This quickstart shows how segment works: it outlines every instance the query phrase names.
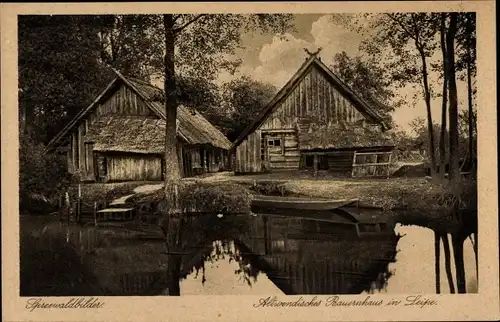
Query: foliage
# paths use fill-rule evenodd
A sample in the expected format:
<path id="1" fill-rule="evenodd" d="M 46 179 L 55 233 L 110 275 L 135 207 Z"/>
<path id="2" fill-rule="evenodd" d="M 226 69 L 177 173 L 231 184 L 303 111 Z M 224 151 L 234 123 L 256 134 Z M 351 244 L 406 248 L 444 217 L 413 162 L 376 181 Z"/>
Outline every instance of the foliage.
<path id="1" fill-rule="evenodd" d="M 194 212 L 223 214 L 234 213 L 249 213 L 251 196 L 247 188 L 237 184 L 231 183 L 188 182 L 182 182 L 179 186 L 179 197 L 181 204 L 181 208 L 188 212 Z M 130 202 L 134 203 L 136 208 L 143 211 L 149 211 L 159 213 L 163 212 L 165 205 L 165 191 L 161 189 L 153 192 L 137 194 L 129 199 Z"/>
<path id="2" fill-rule="evenodd" d="M 198 183 L 194 185 L 187 185 L 184 190 L 181 197 L 183 201 L 185 209 L 194 209 L 202 212 L 217 213 L 249 213 L 250 205 L 250 195 L 247 189 L 237 184 L 217 183 Z"/>
<path id="3" fill-rule="evenodd" d="M 229 119 L 226 126 L 226 132 L 229 140 L 234 141 L 237 137 L 256 117 L 260 113 L 264 110 L 265 106 L 269 103 L 276 93 L 276 89 L 273 84 L 264 83 L 254 80 L 247 76 L 243 76 L 239 78 L 226 83 L 222 87 L 222 99 L 226 105 L 224 108 L 229 112 Z"/>
<path id="4" fill-rule="evenodd" d="M 403 130 L 395 129 L 392 134 L 396 147 L 396 152 L 395 159 L 401 161 L 405 161 L 411 158 L 412 151 L 418 151 L 423 157 L 428 155 L 427 143 L 428 141 L 428 134 L 426 120 L 421 117 L 417 117 L 410 122 L 411 134 Z M 467 142 L 468 138 L 468 113 L 466 109 L 459 114 L 460 127 L 459 136 L 459 155 L 463 157 L 468 154 L 468 146 Z M 445 147 L 445 156 L 448 155 L 448 150 L 449 132 L 445 131 L 444 139 L 446 144 Z M 441 133 L 441 126 L 437 123 L 433 123 L 433 129 L 434 133 Z M 439 136 L 435 136 L 435 152 L 438 156 L 438 148 Z M 474 118 L 474 127 L 476 123 L 476 118 Z M 473 140 L 477 140 L 476 136 L 474 136 Z M 447 158 L 445 157 L 446 162 L 448 162 Z"/>
<path id="5" fill-rule="evenodd" d="M 398 97 L 393 90 L 391 78 L 387 74 L 387 70 L 379 66 L 379 64 L 374 57 L 364 58 L 358 56 L 350 57 L 344 52 L 335 55 L 332 68 L 336 73 L 345 83 L 351 87 L 371 106 L 375 108 L 377 112 L 381 115 L 388 124 L 392 125 L 392 118 L 390 113 L 404 104 L 404 100 Z"/>
<path id="6" fill-rule="evenodd" d="M 290 191 L 287 190 L 285 184 L 283 183 L 270 181 L 266 182 L 258 181 L 260 182 L 253 182 L 250 188 L 251 191 L 267 196 L 287 196 L 291 195 Z"/>
<path id="7" fill-rule="evenodd" d="M 161 43 L 154 35 L 155 29 L 154 24 L 158 18 L 154 15 L 101 15 L 96 17 L 96 32 L 99 40 L 100 48 L 100 61 L 104 64 L 111 66 L 128 76 L 150 80 L 151 75 L 157 71 L 157 67 L 153 65 L 151 59 L 161 51 Z"/>
<path id="8" fill-rule="evenodd" d="M 99 42 L 95 28 L 95 16 L 87 16 L 36 15 L 37 16 L 20 16 L 18 25 L 19 35 L 19 113 L 22 126 L 27 125 L 26 130 L 35 134 L 37 139 L 43 141 L 49 139 L 58 132 L 69 118 L 73 117 L 83 106 L 87 105 L 93 97 L 110 79 L 111 75 L 102 68 L 98 61 L 99 53 Z M 25 127 L 20 130 L 24 133 Z"/>
<path id="9" fill-rule="evenodd" d="M 27 211 L 31 213 L 46 212 L 47 208 L 40 207 L 40 200 L 44 206 L 53 205 L 56 203 L 58 194 L 65 190 L 71 181 L 71 177 L 66 168 L 66 161 L 60 155 L 54 154 L 43 154 L 44 146 L 27 136 L 22 136 L 20 140 L 19 158 L 20 162 L 19 183 L 19 187 L 20 207 L 21 211 Z"/>

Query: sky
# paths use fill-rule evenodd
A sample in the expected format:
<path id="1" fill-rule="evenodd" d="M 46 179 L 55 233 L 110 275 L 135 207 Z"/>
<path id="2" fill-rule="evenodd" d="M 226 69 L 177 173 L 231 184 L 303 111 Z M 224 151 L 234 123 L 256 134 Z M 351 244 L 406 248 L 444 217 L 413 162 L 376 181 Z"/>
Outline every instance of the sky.
<path id="1" fill-rule="evenodd" d="M 284 34 L 286 41 L 274 34 L 246 33 L 242 35 L 243 48 L 237 50 L 236 56 L 242 60 L 242 64 L 238 72 L 234 75 L 223 72 L 219 75 L 219 81 L 223 82 L 242 75 L 247 75 L 256 80 L 272 83 L 279 89 L 287 82 L 305 60 L 308 55 L 304 52 L 304 47 L 314 52 L 318 47 L 322 48 L 319 55 L 324 63 L 329 67 L 335 54 L 344 51 L 351 56 L 359 53 L 358 46 L 364 38 L 355 32 L 348 30 L 333 22 L 330 15 L 314 14 L 295 15 L 295 25 L 296 31 Z M 422 95 L 415 106 L 411 101 L 408 105 L 398 108 L 393 114 L 394 123 L 402 129 L 409 130 L 409 124 L 415 117 L 426 117 L 426 111 Z M 433 99 L 432 104 L 432 113 L 435 122 L 440 122 L 441 116 L 441 99 Z M 466 96 L 466 86 L 461 82 L 457 82 L 459 100 L 465 108 Z M 415 89 L 407 88 L 398 91 L 398 95 L 410 97 L 415 93 Z M 441 84 L 436 75 L 430 75 L 430 82 L 436 84 L 436 90 L 441 90 Z M 416 90 L 421 91 L 420 86 Z"/>

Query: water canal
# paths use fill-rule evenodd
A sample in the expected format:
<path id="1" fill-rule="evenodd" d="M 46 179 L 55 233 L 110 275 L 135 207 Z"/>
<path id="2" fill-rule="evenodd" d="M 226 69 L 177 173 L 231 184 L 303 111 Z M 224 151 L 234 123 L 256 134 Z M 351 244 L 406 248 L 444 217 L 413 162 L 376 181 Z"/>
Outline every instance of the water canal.
<path id="1" fill-rule="evenodd" d="M 423 227 L 397 225 L 390 233 L 359 236 L 337 225 L 319 224 L 311 219 L 256 215 L 226 216 L 204 215 L 184 221 L 182 247 L 177 254 L 168 254 L 161 231 L 153 228 L 95 227 L 63 224 L 51 217 L 21 216 L 21 296 L 134 295 L 163 295 L 167 286 L 167 268 L 174 255 L 180 257 L 180 268 L 175 279 L 179 281 L 180 295 L 254 295 L 297 294 L 432 293 L 436 292 L 434 268 L 434 236 L 432 231 Z M 465 240 L 464 251 L 467 285 L 467 292 L 477 292 L 477 284 L 474 255 L 470 240 Z M 441 255 L 441 293 L 449 292 L 443 257 Z M 455 270 L 452 257 L 452 274 Z"/>

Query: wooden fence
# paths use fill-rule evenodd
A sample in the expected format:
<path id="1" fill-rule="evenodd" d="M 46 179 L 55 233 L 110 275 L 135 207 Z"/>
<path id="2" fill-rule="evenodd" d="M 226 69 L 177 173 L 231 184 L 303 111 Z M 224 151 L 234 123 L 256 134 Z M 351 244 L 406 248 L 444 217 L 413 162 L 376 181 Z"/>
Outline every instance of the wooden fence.
<path id="1" fill-rule="evenodd" d="M 392 155 L 392 152 L 355 152 L 353 157 L 352 170 L 352 177 L 379 177 L 383 176 L 390 177 L 390 167 Z"/>

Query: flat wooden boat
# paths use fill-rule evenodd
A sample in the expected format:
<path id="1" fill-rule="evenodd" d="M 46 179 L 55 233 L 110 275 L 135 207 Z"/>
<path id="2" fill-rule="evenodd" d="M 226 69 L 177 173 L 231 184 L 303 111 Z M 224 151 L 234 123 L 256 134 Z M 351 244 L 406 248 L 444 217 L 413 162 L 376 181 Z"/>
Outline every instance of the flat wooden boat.
<path id="1" fill-rule="evenodd" d="M 346 206 L 355 204 L 359 199 L 319 199 L 317 198 L 313 199 L 309 198 L 289 197 L 254 195 L 251 203 L 252 207 L 272 209 L 309 210 L 331 210 Z"/>

